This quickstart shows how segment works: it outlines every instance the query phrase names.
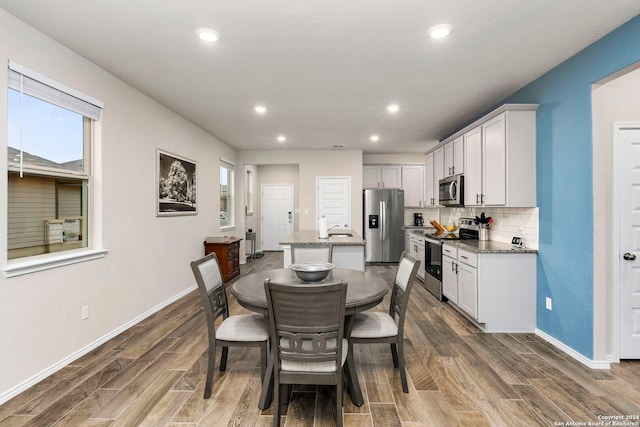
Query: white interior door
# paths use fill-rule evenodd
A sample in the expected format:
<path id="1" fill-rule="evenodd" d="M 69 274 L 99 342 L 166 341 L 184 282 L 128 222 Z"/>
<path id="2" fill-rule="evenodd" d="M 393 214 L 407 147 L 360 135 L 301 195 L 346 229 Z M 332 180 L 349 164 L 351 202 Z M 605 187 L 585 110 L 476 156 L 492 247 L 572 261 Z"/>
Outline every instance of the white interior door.
<path id="1" fill-rule="evenodd" d="M 294 200 L 293 184 L 263 184 L 261 187 L 261 229 L 262 233 L 261 246 L 262 250 L 283 250 L 279 242 L 294 232 L 294 226 L 293 220 L 294 216 Z"/>
<path id="2" fill-rule="evenodd" d="M 327 219 L 329 228 L 342 229 L 351 229 L 351 223 L 350 217 L 351 207 L 351 198 L 350 194 L 351 182 L 351 177 L 317 177 L 317 216 L 316 225 L 319 219 L 323 214 Z"/>
<path id="3" fill-rule="evenodd" d="M 617 177 L 615 193 L 617 197 L 619 212 L 618 224 L 619 228 L 618 238 L 619 302 L 619 355 L 621 359 L 640 359 L 640 122 L 632 126 L 617 126 L 614 135 L 614 143 L 618 151 L 617 160 Z"/>

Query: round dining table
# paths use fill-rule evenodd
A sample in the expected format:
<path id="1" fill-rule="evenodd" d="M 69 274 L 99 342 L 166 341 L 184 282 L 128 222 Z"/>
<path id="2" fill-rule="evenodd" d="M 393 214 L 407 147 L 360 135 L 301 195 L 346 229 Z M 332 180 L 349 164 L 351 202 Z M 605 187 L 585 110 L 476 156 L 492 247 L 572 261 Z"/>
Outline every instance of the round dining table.
<path id="1" fill-rule="evenodd" d="M 346 339 L 354 315 L 375 306 L 381 302 L 389 289 L 385 280 L 380 276 L 373 273 L 341 268 L 334 268 L 322 282 L 305 282 L 298 278 L 294 271 L 288 268 L 277 269 L 260 271 L 240 277 L 233 285 L 231 291 L 240 305 L 251 311 L 267 314 L 267 300 L 264 287 L 265 280 L 270 278 L 273 282 L 295 285 L 314 284 L 344 280 L 347 282 L 347 291 L 345 309 Z M 352 402 L 357 406 L 361 406 L 364 402 L 353 360 L 353 355 L 349 354 L 346 363 L 347 378 Z M 263 383 L 259 406 L 263 410 L 270 406 L 273 388 L 273 364 L 270 356 Z"/>

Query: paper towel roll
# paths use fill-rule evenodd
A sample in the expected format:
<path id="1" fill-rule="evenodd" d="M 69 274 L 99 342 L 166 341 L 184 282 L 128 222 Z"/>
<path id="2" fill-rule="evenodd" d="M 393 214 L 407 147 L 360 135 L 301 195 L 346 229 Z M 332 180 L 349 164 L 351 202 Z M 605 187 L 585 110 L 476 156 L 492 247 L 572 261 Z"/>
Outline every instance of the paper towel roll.
<path id="1" fill-rule="evenodd" d="M 328 238 L 328 223 L 326 218 L 323 214 L 319 220 L 319 238 Z"/>

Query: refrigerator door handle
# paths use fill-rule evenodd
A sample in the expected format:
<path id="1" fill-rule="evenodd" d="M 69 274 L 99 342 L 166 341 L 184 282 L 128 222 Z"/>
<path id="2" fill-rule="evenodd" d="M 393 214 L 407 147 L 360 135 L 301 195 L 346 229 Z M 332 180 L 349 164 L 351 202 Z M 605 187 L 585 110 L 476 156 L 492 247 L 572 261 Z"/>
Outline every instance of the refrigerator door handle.
<path id="1" fill-rule="evenodd" d="M 386 204 L 383 200 L 380 203 L 380 214 L 381 218 L 380 222 L 381 232 L 381 237 L 383 241 L 386 239 L 386 232 L 385 228 L 386 222 Z"/>

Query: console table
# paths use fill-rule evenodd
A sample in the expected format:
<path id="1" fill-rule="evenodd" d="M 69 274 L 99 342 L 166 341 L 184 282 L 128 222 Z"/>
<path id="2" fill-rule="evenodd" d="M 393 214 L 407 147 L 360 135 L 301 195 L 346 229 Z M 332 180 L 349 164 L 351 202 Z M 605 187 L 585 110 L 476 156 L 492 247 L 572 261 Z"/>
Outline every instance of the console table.
<path id="1" fill-rule="evenodd" d="M 205 256 L 213 252 L 216 254 L 219 262 L 223 281 L 226 282 L 240 274 L 239 251 L 239 243 L 242 239 L 231 236 L 229 237 L 207 237 L 204 243 L 204 248 Z"/>

